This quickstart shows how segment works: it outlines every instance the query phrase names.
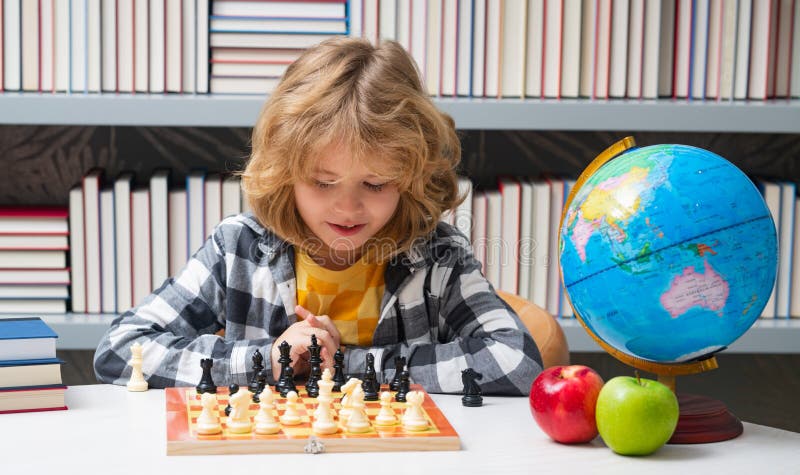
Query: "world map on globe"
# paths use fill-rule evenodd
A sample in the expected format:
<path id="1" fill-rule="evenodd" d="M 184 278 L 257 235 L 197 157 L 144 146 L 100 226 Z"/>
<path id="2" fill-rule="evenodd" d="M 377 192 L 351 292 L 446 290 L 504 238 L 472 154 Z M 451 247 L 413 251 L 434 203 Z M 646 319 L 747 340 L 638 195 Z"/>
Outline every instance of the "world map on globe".
<path id="1" fill-rule="evenodd" d="M 655 145 L 631 149 L 602 165 L 577 186 L 572 199 L 568 204 L 560 230 L 559 245 L 559 262 L 567 295 L 576 314 L 591 333 L 612 347 L 631 356 L 661 363 L 680 363 L 702 358 L 728 346 L 750 328 L 766 305 L 774 285 L 778 259 L 775 225 L 759 190 L 743 172 L 724 158 L 703 149 L 682 145 Z"/>

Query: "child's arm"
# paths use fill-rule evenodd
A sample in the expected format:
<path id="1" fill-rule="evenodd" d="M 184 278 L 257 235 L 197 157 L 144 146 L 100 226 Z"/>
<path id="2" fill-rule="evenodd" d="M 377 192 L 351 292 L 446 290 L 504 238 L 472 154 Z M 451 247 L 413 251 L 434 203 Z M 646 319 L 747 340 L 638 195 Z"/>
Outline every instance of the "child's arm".
<path id="1" fill-rule="evenodd" d="M 95 373 L 99 382 L 125 384 L 130 376 L 131 370 L 128 364 L 131 344 L 137 341 L 143 346 L 143 369 L 151 388 L 198 384 L 201 375 L 200 358 L 213 358 L 212 377 L 219 386 L 229 381 L 241 383 L 246 381 L 246 372 L 251 366 L 252 355 L 256 348 L 270 348 L 273 339 L 266 338 L 238 341 L 228 341 L 214 333 L 224 328 L 228 307 L 225 303 L 227 274 L 222 224 L 189 261 L 184 269 L 175 277 L 168 280 L 138 305 L 114 320 L 98 346 L 94 358 Z M 270 356 L 264 355 L 267 362 Z"/>
<path id="2" fill-rule="evenodd" d="M 364 370 L 365 352 L 370 351 L 376 354 L 376 370 L 384 370 L 383 377 L 387 382 L 394 376 L 394 356 L 406 356 L 412 382 L 423 385 L 429 392 L 457 393 L 462 391 L 461 371 L 469 367 L 484 375 L 478 382 L 484 393 L 493 394 L 516 395 L 528 394 L 532 382 L 542 369 L 541 359 L 537 346 L 517 316 L 494 291 L 490 284 L 480 272 L 480 265 L 470 252 L 456 252 L 454 256 L 447 257 L 428 270 L 431 290 L 429 299 L 438 309 L 438 315 L 427 315 L 427 328 L 421 323 L 409 331 L 403 321 L 391 324 L 404 327 L 406 342 L 374 348 L 350 348 L 346 357 L 346 371 L 356 374 Z M 439 336 L 434 342 L 430 342 L 427 332 Z M 418 311 L 425 312 L 424 306 L 430 302 L 423 301 Z"/>

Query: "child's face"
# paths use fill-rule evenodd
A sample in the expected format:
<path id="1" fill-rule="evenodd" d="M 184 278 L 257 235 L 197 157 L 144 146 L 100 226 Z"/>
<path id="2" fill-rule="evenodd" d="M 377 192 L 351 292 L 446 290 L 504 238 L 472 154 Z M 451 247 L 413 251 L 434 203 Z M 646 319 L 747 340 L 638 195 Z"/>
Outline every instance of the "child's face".
<path id="1" fill-rule="evenodd" d="M 361 256 L 363 244 L 380 230 L 392 217 L 397 207 L 400 195 L 396 185 L 390 182 L 386 175 L 368 168 L 357 160 L 353 159 L 345 148 L 330 146 L 324 150 L 318 163 L 308 182 L 295 182 L 294 195 L 300 215 L 307 225 L 324 246 L 318 254 L 328 268 L 347 267 Z"/>

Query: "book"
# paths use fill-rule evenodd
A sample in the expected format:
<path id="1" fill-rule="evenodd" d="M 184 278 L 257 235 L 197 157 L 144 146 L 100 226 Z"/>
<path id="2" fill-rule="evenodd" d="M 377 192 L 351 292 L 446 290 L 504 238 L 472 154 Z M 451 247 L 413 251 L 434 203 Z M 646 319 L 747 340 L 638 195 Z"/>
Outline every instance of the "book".
<path id="1" fill-rule="evenodd" d="M 166 89 L 165 81 L 166 77 L 166 7 L 165 3 L 169 0 L 150 0 L 149 9 L 149 53 L 148 57 L 149 85 L 149 92 L 154 93 L 163 93 Z"/>
<path id="2" fill-rule="evenodd" d="M 441 47 L 440 69 L 438 95 L 451 97 L 456 95 L 456 80 L 457 60 L 458 38 L 457 27 L 458 29 L 458 9 L 457 0 L 443 0 L 442 5 L 442 16 L 440 25 Z"/>
<path id="3" fill-rule="evenodd" d="M 473 6 L 472 41 L 471 70 L 472 79 L 471 88 L 471 97 L 483 97 L 485 90 L 485 63 L 487 15 L 485 1 L 474 1 Z M 415 58 L 422 56 L 424 65 L 424 55 L 426 50 L 424 48 L 421 53 L 416 53 Z"/>
<path id="4" fill-rule="evenodd" d="M 752 10 L 750 49 L 750 56 L 747 98 L 765 100 L 768 95 L 768 75 L 770 55 L 770 38 L 773 28 L 771 24 L 771 16 L 772 0 L 753 1 Z"/>
<path id="5" fill-rule="evenodd" d="M 182 92 L 189 93 L 193 93 L 197 92 L 197 46 L 196 39 L 198 23 L 196 17 L 197 0 L 182 0 L 182 6 L 182 87 Z"/>
<path id="6" fill-rule="evenodd" d="M 552 98 L 556 98 L 560 97 L 561 87 L 562 33 L 562 24 L 563 10 L 564 6 L 560 0 L 544 0 L 543 19 L 544 17 L 543 38 L 542 69 L 542 97 Z"/>
<path id="7" fill-rule="evenodd" d="M 0 389 L 0 414 L 27 412 L 49 411 L 58 410 L 67 410 L 64 397 L 67 387 L 63 385 L 50 385 L 46 386 L 23 387 Z"/>
<path id="8" fill-rule="evenodd" d="M 484 272 L 487 279 L 495 289 L 501 289 L 501 279 L 503 259 L 502 230 L 503 225 L 502 204 L 502 196 L 499 190 L 494 189 L 485 191 L 486 201 L 486 233 L 485 237 L 486 257 Z"/>
<path id="9" fill-rule="evenodd" d="M 757 184 L 762 194 L 772 217 L 774 223 L 777 236 L 780 236 L 781 198 L 781 188 L 779 184 L 775 182 L 764 180 L 760 180 Z M 764 309 L 762 311 L 761 318 L 775 318 L 777 308 L 776 303 L 777 275 L 776 280 L 773 284 L 770 295 Z"/>
<path id="10" fill-rule="evenodd" d="M 19 283 L 60 283 L 67 282 L 71 284 L 71 308 L 73 312 L 82 313 L 86 311 L 86 281 L 84 244 L 83 187 L 79 185 L 72 188 L 69 193 L 70 259 L 70 273 L 69 277 L 58 279 L 54 276 L 45 276 L 41 274 L 33 274 L 26 276 L 29 280 L 20 280 Z M 2 277 L 2 272 L 0 272 L 0 283 L 5 283 Z M 42 281 L 35 278 L 48 279 Z M 20 275 L 18 279 L 24 277 Z"/>
<path id="11" fill-rule="evenodd" d="M 0 269 L 0 284 L 12 285 L 41 284 L 70 284 L 72 278 L 78 278 L 73 265 L 73 271 L 69 268 L 59 269 L 36 269 L 32 270 L 20 269 Z M 78 307 L 82 310 L 75 310 L 76 306 L 76 300 L 80 299 L 82 306 L 84 301 L 82 296 L 83 282 L 81 277 L 81 284 L 73 287 L 70 293 L 73 311 L 78 312 L 84 312 L 83 307 Z"/>
<path id="12" fill-rule="evenodd" d="M 116 294 L 116 279 L 117 275 L 115 245 L 116 247 L 115 225 L 114 212 L 115 214 L 114 192 L 113 188 L 106 188 L 100 191 L 100 240 L 101 272 L 101 291 L 102 303 L 101 308 L 103 313 L 113 313 L 117 311 Z"/>
<path id="13" fill-rule="evenodd" d="M 91 313 L 100 313 L 102 309 L 102 298 L 101 279 L 102 271 L 100 237 L 100 191 L 102 175 L 102 170 L 95 169 L 88 172 L 83 178 L 83 212 L 84 234 L 84 252 L 86 291 L 86 312 Z"/>
<path id="14" fill-rule="evenodd" d="M 297 18 L 342 18 L 347 16 L 347 0 L 329 1 L 310 1 L 306 2 L 290 1 L 246 1 L 217 0 L 212 3 L 212 16 L 251 16 Z"/>
<path id="15" fill-rule="evenodd" d="M 547 304 L 546 309 L 552 316 L 561 316 L 560 312 L 561 308 L 561 285 L 559 265 L 558 248 L 560 221 L 562 210 L 564 203 L 564 195 L 565 181 L 558 179 L 549 179 L 550 191 L 549 228 L 549 237 L 548 258 L 546 262 L 547 274 Z"/>
<path id="16" fill-rule="evenodd" d="M 550 237 L 550 183 L 543 180 L 535 180 L 533 184 L 532 229 L 533 244 L 529 295 L 532 302 L 542 308 L 546 308 L 547 304 L 549 247 Z"/>
<path id="17" fill-rule="evenodd" d="M 131 244 L 131 260 L 132 264 L 130 269 L 132 288 L 132 305 L 138 305 L 150 294 L 153 288 L 152 283 L 151 260 L 151 238 L 149 194 L 148 188 L 138 188 L 131 192 L 131 231 L 133 237 Z"/>
<path id="18" fill-rule="evenodd" d="M 472 210 L 473 208 L 473 226 L 471 232 L 471 240 L 476 260 L 481 263 L 483 274 L 486 275 L 486 237 L 487 215 L 487 204 L 486 193 L 482 191 L 473 192 Z"/>
<path id="19" fill-rule="evenodd" d="M 500 77 L 500 94 L 504 97 L 524 98 L 525 92 L 526 34 L 527 1 L 518 2 L 504 2 L 503 7 L 502 28 L 502 55 Z"/>
<path id="20" fill-rule="evenodd" d="M 21 9 L 21 37 L 22 49 L 21 53 L 22 69 L 22 89 L 25 91 L 37 91 L 39 83 L 39 61 L 40 45 L 39 41 L 40 37 L 38 3 L 31 1 L 20 1 Z"/>
<path id="21" fill-rule="evenodd" d="M 152 278 L 151 289 L 159 288 L 169 276 L 169 200 L 168 196 L 169 176 L 169 170 L 156 170 L 150 178 L 150 234 L 151 242 L 150 251 Z"/>
<path id="22" fill-rule="evenodd" d="M 150 80 L 149 65 L 151 54 L 149 48 L 149 18 L 150 16 L 148 0 L 139 0 L 134 2 L 134 9 L 133 44 L 133 87 L 135 92 L 149 92 L 149 78 Z"/>
<path id="23" fill-rule="evenodd" d="M 589 98 L 593 97 L 594 85 L 595 63 L 596 25 L 598 19 L 597 10 L 599 1 L 593 0 L 583 0 L 582 9 L 581 41 L 580 52 L 580 69 L 579 92 L 579 96 Z"/>
<path id="24" fill-rule="evenodd" d="M 213 32 L 209 34 L 209 43 L 212 48 L 220 47 L 235 48 L 307 48 L 315 45 L 323 41 L 339 36 L 335 34 L 269 33 L 246 32 L 234 33 L 217 33 Z"/>
<path id="25" fill-rule="evenodd" d="M 380 40 L 397 40 L 396 21 L 396 16 L 397 0 L 380 0 L 378 10 L 378 19 L 379 25 L 378 29 Z"/>
<path id="26" fill-rule="evenodd" d="M 63 361 L 57 358 L 49 358 L 45 359 L 5 360 L 0 361 L 0 388 L 7 388 L 50 385 L 58 385 L 62 384 L 61 373 L 61 365 Z"/>
<path id="27" fill-rule="evenodd" d="M 102 19 L 101 4 L 101 0 L 86 0 L 84 8 L 86 34 L 86 70 L 85 74 L 86 78 L 85 90 L 89 92 L 100 92 L 102 87 L 102 54 L 101 47 L 102 29 L 101 25 Z M 41 5 L 47 2 L 40 2 Z"/>
<path id="28" fill-rule="evenodd" d="M 10 91 L 20 90 L 22 85 L 22 65 L 21 52 L 22 48 L 21 27 L 21 5 L 19 0 L 3 0 L 3 19 L 4 23 L 3 30 L 3 45 L 4 49 L 2 58 L 4 63 L 3 70 L 4 74 L 3 79 L 3 89 Z"/>
<path id="29" fill-rule="evenodd" d="M 171 190 L 169 193 L 169 229 L 168 233 L 169 237 L 169 276 L 176 276 L 186 263 L 188 258 L 187 235 L 187 204 L 186 200 L 187 196 L 186 190 Z"/>
<path id="30" fill-rule="evenodd" d="M 0 319 L 0 361 L 13 360 L 48 359 L 56 358 L 56 341 L 58 336 L 41 318 L 35 317 L 17 318 Z"/>
<path id="31" fill-rule="evenodd" d="M 517 295 L 519 291 L 519 274 L 520 210 L 521 187 L 519 182 L 513 179 L 507 178 L 499 181 L 499 189 L 501 197 L 501 212 L 502 222 L 500 230 L 500 268 L 499 289 Z"/>
<path id="32" fill-rule="evenodd" d="M 131 228 L 131 192 L 133 184 L 133 174 L 129 172 L 122 172 L 114 182 L 115 230 L 116 288 L 116 300 L 117 312 L 121 313 L 132 307 L 132 290 L 131 271 L 132 267 L 131 248 L 132 235 Z"/>
<path id="33" fill-rule="evenodd" d="M 738 0 L 738 16 L 737 31 L 735 49 L 735 62 L 733 84 L 734 84 L 733 95 L 733 99 L 746 99 L 748 90 L 748 71 L 750 58 L 751 38 L 750 34 L 752 10 L 752 0 Z"/>
<path id="34" fill-rule="evenodd" d="M 582 7 L 582 0 L 564 0 L 561 64 L 561 72 L 560 97 L 575 98 L 579 96 L 580 82 L 581 51 Z"/>
<path id="35" fill-rule="evenodd" d="M 0 299 L 0 314 L 63 314 L 67 312 L 66 304 L 66 300 L 48 299 Z"/>
<path id="36" fill-rule="evenodd" d="M 0 207 L 0 235 L 40 234 L 45 235 L 69 235 L 69 222 L 67 217 L 71 216 L 68 208 L 64 207 Z"/>
<path id="37" fill-rule="evenodd" d="M 594 92 L 592 98 L 608 99 L 609 84 L 611 45 L 612 15 L 612 0 L 599 0 L 597 10 L 597 20 L 595 28 L 595 32 L 596 38 L 595 42 L 594 79 Z"/>
<path id="38" fill-rule="evenodd" d="M 234 175 L 223 178 L 221 192 L 221 218 L 241 214 L 241 194 L 240 179 Z"/>
<path id="39" fill-rule="evenodd" d="M 673 80 L 673 98 L 688 98 L 690 95 L 690 82 L 692 51 L 692 26 L 693 4 L 693 0 L 677 0 L 676 12 L 675 17 Z"/>
<path id="40" fill-rule="evenodd" d="M 627 89 L 626 96 L 630 98 L 634 98 L 638 99 L 642 97 L 642 78 L 644 54 L 645 18 L 645 4 L 644 0 L 630 0 L 629 23 L 628 57 L 627 64 Z"/>
<path id="41" fill-rule="evenodd" d="M 693 99 L 704 99 L 706 87 L 706 69 L 708 57 L 708 36 L 709 30 L 708 26 L 709 16 L 709 0 L 694 0 L 692 24 L 692 37 L 690 58 L 689 87 L 689 97 Z"/>
<path id="42" fill-rule="evenodd" d="M 117 92 L 117 37 L 116 10 L 117 0 L 102 0 L 101 7 L 101 67 L 102 91 L 107 92 Z"/>
<path id="43" fill-rule="evenodd" d="M 659 43 L 661 35 L 662 7 L 661 2 L 657 0 L 649 0 L 645 2 L 643 49 L 641 79 L 641 97 L 648 99 L 655 99 L 658 97 L 659 67 L 659 53 L 660 45 Z"/>
<path id="44" fill-rule="evenodd" d="M 795 201 L 794 205 L 795 209 L 794 230 L 794 241 L 791 264 L 791 285 L 790 289 L 792 297 L 790 301 L 790 309 L 789 316 L 792 318 L 800 318 L 800 239 L 796 239 L 800 234 L 800 197 L 795 197 Z"/>
<path id="45" fill-rule="evenodd" d="M 57 250 L 0 250 L 0 264 L 2 268 L 11 269 L 54 269 L 66 267 L 66 255 L 65 251 Z"/>
<path id="46" fill-rule="evenodd" d="M 183 54 L 182 45 L 183 37 L 181 33 L 183 21 L 182 0 L 165 1 L 165 88 L 167 92 L 173 92 L 177 93 L 182 92 L 183 79 L 182 76 Z"/>
<path id="47" fill-rule="evenodd" d="M 628 58 L 629 9 L 630 5 L 628 0 L 614 0 L 612 6 L 611 35 L 609 69 L 608 92 L 608 97 L 619 98 L 623 98 L 626 94 L 627 68 Z"/>
<path id="48" fill-rule="evenodd" d="M 443 9 L 442 0 L 427 0 L 426 41 L 426 62 L 425 67 L 424 85 L 430 95 L 438 95 L 440 90 L 441 65 L 442 51 L 442 27 Z M 365 26 L 371 23 L 366 21 Z M 367 30 L 364 35 L 368 35 Z"/>
<path id="49" fill-rule="evenodd" d="M 778 235 L 778 251 L 779 259 L 775 293 L 776 317 L 788 318 L 791 314 L 791 301 L 795 297 L 791 295 L 791 284 L 793 271 L 792 265 L 795 234 L 795 207 L 796 185 L 792 182 L 780 182 L 780 213 Z"/>
<path id="50" fill-rule="evenodd" d="M 69 299 L 69 290 L 67 285 L 47 285 L 45 284 L 35 285 L 13 284 L 9 285 L 0 285 L 0 299 L 62 299 L 66 300 Z"/>
<path id="51" fill-rule="evenodd" d="M 463 97 L 471 96 L 472 80 L 471 72 L 473 52 L 472 45 L 473 34 L 472 29 L 473 20 L 472 15 L 473 10 L 471 0 L 458 0 L 457 50 L 456 69 L 456 95 Z"/>
<path id="52" fill-rule="evenodd" d="M 205 213 L 204 222 L 205 230 L 204 239 L 213 234 L 213 231 L 220 221 L 222 217 L 222 177 L 217 173 L 211 173 L 206 175 L 204 185 L 204 193 Z"/>
<path id="53" fill-rule="evenodd" d="M 209 25 L 208 20 L 209 16 L 210 0 L 196 0 L 195 51 L 196 57 L 195 72 L 196 76 L 195 83 L 195 89 L 197 93 L 208 93 L 210 85 L 209 82 Z"/>
<path id="54" fill-rule="evenodd" d="M 334 33 L 343 34 L 347 32 L 346 18 L 311 18 L 301 19 L 291 18 L 220 16 L 210 16 L 209 23 L 209 32 L 213 33 L 222 32 L 247 32 L 270 33 L 286 32 L 295 33 L 301 32 L 306 33 Z"/>
<path id="55" fill-rule="evenodd" d="M 68 236 L 52 235 L 38 235 L 20 234 L 18 235 L 0 235 L 0 249 L 5 250 L 13 249 L 18 250 L 32 249 L 33 250 L 69 250 Z"/>
<path id="56" fill-rule="evenodd" d="M 519 233 L 518 288 L 517 294 L 524 299 L 530 300 L 531 265 L 533 260 L 533 253 L 535 246 L 532 235 L 533 227 L 533 183 L 529 180 L 521 178 L 520 183 Z"/>
<path id="57" fill-rule="evenodd" d="M 193 171 L 188 174 L 186 178 L 187 227 L 188 256 L 192 255 L 201 247 L 205 240 L 206 236 L 206 229 L 204 220 L 205 216 L 205 188 L 204 184 L 205 176 L 205 171 Z"/>

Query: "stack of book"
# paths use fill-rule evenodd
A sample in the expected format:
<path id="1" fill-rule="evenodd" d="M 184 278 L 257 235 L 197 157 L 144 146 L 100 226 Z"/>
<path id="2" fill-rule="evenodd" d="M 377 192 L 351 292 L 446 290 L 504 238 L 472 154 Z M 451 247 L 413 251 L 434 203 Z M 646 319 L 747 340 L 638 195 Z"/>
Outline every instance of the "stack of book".
<path id="1" fill-rule="evenodd" d="M 190 256 L 200 248 L 222 218 L 237 214 L 246 209 L 238 177 L 193 170 L 186 178 L 186 187 L 170 187 L 170 170 L 157 170 L 145 181 L 137 180 L 133 173 L 124 172 L 115 177 L 105 177 L 103 169 L 92 169 L 84 176 L 82 183 L 71 189 L 69 198 L 70 244 L 72 278 L 71 289 L 71 311 L 81 313 L 123 313 L 138 303 L 172 276 L 176 276 L 186 264 Z"/>
<path id="2" fill-rule="evenodd" d="M 68 213 L 66 208 L 54 207 L 0 207 L 0 313 L 65 313 L 68 298 L 69 272 L 66 260 L 68 245 Z"/>
<path id="3" fill-rule="evenodd" d="M 66 387 L 62 383 L 60 366 L 63 362 L 56 357 L 56 333 L 44 322 L 39 318 L 10 318 L 0 320 L 0 414 L 6 413 L 63 410 L 67 409 L 64 398 Z"/>
<path id="4" fill-rule="evenodd" d="M 347 0 L 307 1 L 284 2 L 276 1 L 240 1 L 218 0 L 212 3 L 212 14 L 209 21 L 211 56 L 211 68 L 210 91 L 216 93 L 266 94 L 272 91 L 289 65 L 307 48 L 331 37 L 348 34 Z"/>
<path id="5" fill-rule="evenodd" d="M 98 0 L 66 1 L 4 1 L 0 7 L 0 67 L 2 88 L 6 90 L 47 92 L 208 93 L 208 0 Z"/>

